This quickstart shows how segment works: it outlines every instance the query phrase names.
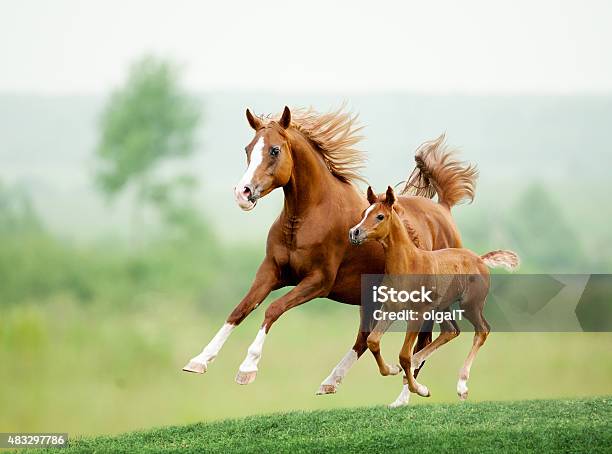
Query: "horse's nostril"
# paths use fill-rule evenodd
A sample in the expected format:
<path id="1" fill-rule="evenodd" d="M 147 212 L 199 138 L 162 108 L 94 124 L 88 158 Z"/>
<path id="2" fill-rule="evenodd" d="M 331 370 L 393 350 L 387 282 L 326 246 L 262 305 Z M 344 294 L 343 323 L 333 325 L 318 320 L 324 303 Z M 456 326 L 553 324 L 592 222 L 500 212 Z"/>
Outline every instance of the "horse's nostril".
<path id="1" fill-rule="evenodd" d="M 249 185 L 245 185 L 242 190 L 243 195 L 248 196 L 250 196 L 252 192 L 252 191 Z"/>
<path id="2" fill-rule="evenodd" d="M 355 238 L 359 236 L 360 231 L 357 227 L 357 229 L 354 229 L 353 234 Z"/>

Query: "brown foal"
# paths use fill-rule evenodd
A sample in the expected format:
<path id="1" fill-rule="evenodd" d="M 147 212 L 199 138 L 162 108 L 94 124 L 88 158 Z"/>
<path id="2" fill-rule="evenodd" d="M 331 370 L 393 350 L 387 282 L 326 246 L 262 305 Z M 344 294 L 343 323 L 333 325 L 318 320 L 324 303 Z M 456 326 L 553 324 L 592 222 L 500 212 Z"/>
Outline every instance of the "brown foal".
<path id="1" fill-rule="evenodd" d="M 233 330 L 274 290 L 287 286 L 295 287 L 270 303 L 265 312 L 262 325 L 235 377 L 238 384 L 249 384 L 255 379 L 265 340 L 272 326 L 286 311 L 319 297 L 325 297 L 345 304 L 360 305 L 361 274 L 382 273 L 384 268 L 384 250 L 375 242 L 360 248 L 352 248 L 346 239 L 349 228 L 357 222 L 368 203 L 354 183 L 361 179 L 359 171 L 365 160 L 364 154 L 353 147 L 360 141 L 354 117 L 342 111 L 320 114 L 310 110 L 285 108 L 282 114 L 274 119 L 255 116 L 247 110 L 247 119 L 254 132 L 253 138 L 246 148 L 247 169 L 234 191 L 236 201 L 243 210 L 252 210 L 260 199 L 277 188 L 282 188 L 284 195 L 283 209 L 269 230 L 265 255 L 249 291 L 231 313 L 223 326 L 199 354 L 191 359 L 183 371 L 205 373 Z M 461 240 L 449 210 L 460 201 L 473 198 L 476 169 L 453 160 L 442 135 L 438 140 L 425 143 L 417 152 L 417 167 L 413 173 L 419 188 L 436 188 L 423 196 L 404 196 L 398 198 L 397 204 L 412 221 L 413 234 L 419 238 L 421 247 L 427 250 L 461 246 Z M 359 329 L 355 343 L 320 386 L 318 394 L 334 393 L 351 366 L 367 349 L 368 332 Z M 431 334 L 424 331 L 419 338 L 418 349 L 430 343 Z M 383 365 L 385 374 L 396 374 L 401 371 L 397 366 Z M 439 197 L 437 203 L 429 199 L 434 193 Z M 406 192 L 414 191 L 409 184 Z"/>
<path id="2" fill-rule="evenodd" d="M 397 202 L 393 189 L 389 186 L 384 196 L 377 197 L 369 186 L 367 194 L 370 207 L 365 210 L 362 220 L 350 230 L 349 237 L 352 244 L 359 245 L 368 240 L 380 242 L 385 252 L 385 284 L 391 287 L 399 281 L 408 282 L 411 290 L 415 288 L 434 289 L 432 301 L 421 301 L 406 303 L 384 303 L 382 313 L 396 312 L 409 308 L 415 314 L 407 323 L 405 340 L 399 356 L 400 365 L 404 371 L 404 386 L 401 395 L 390 405 L 394 407 L 407 404 L 410 391 L 427 398 L 430 394 L 428 388 L 417 382 L 414 372 L 436 349 L 453 339 L 459 334 L 457 325 L 441 324 L 441 333 L 433 342 L 413 355 L 413 346 L 423 323 L 425 312 L 433 311 L 447 312 L 451 304 L 457 301 L 465 317 L 474 326 L 475 332 L 472 348 L 459 373 L 457 392 L 461 400 L 467 398 L 467 382 L 472 364 L 479 349 L 486 341 L 490 328 L 482 313 L 489 288 L 489 267 L 503 267 L 513 271 L 519 264 L 518 256 L 514 252 L 499 250 L 479 256 L 468 249 L 452 248 L 429 251 L 417 248 L 404 225 L 411 222 L 411 217 L 406 218 L 403 208 Z M 380 319 L 367 340 L 368 347 L 374 355 L 382 373 L 386 364 L 380 353 L 380 341 L 384 333 L 393 322 L 386 317 Z"/>

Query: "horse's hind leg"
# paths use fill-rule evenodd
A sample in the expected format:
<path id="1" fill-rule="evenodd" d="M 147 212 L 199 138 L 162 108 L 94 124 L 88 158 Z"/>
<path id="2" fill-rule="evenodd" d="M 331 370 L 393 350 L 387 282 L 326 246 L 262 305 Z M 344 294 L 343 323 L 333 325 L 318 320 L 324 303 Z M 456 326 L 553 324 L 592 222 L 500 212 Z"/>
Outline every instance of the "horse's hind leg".
<path id="1" fill-rule="evenodd" d="M 472 364 L 481 346 L 485 343 L 490 331 L 489 325 L 484 318 L 480 309 L 476 311 L 466 310 L 465 316 L 473 324 L 475 331 L 472 347 L 462 367 L 459 372 L 459 378 L 457 384 L 457 393 L 460 399 L 463 400 L 467 399 L 468 393 L 467 381 L 468 381 Z"/>
<path id="2" fill-rule="evenodd" d="M 321 384 L 316 394 L 319 395 L 332 394 L 336 392 L 338 387 L 352 366 L 367 349 L 367 338 L 370 332 L 362 332 L 361 325 L 354 345 L 343 357 L 340 361 L 333 369 L 329 375 Z"/>

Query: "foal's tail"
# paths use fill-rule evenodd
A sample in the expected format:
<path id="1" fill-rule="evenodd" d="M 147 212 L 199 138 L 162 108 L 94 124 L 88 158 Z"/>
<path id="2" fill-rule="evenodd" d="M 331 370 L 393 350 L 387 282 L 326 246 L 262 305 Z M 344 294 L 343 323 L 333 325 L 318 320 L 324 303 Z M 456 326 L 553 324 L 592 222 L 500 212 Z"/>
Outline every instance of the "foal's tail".
<path id="1" fill-rule="evenodd" d="M 489 268 L 495 268 L 502 267 L 509 271 L 513 271 L 517 269 L 520 264 L 520 260 L 518 255 L 515 252 L 507 250 L 497 250 L 486 253 L 480 257 Z"/>
<path id="2" fill-rule="evenodd" d="M 415 153 L 416 166 L 401 192 L 402 195 L 412 195 L 430 198 L 437 194 L 439 203 L 445 206 L 449 209 L 464 200 L 473 201 L 475 194 L 475 185 L 478 174 L 477 167 L 455 159 L 454 151 L 445 144 L 445 134 L 441 134 L 437 139 L 422 143 Z"/>

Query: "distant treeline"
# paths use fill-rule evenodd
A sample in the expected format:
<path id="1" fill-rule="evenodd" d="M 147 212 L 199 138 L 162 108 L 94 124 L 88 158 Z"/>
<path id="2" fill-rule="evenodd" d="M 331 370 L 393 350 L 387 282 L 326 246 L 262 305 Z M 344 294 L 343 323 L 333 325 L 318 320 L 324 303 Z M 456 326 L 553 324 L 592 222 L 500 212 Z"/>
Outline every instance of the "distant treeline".
<path id="1" fill-rule="evenodd" d="M 203 215 L 193 208 L 184 208 L 182 215 L 147 234 L 143 232 L 135 242 L 120 237 L 96 241 L 83 245 L 62 239 L 47 229 L 28 198 L 22 191 L 7 187 L 0 187 L 0 305 L 17 304 L 23 302 L 41 302 L 58 297 L 68 297 L 84 304 L 99 304 L 122 307 L 138 303 L 151 297 L 202 302 L 209 309 L 219 308 L 224 312 L 241 298 L 248 287 L 264 252 L 264 244 L 257 245 L 221 242 Z M 576 234 L 568 225 L 562 207 L 556 205 L 542 186 L 533 184 L 519 198 L 516 204 L 504 210 L 506 219 L 489 220 L 467 212 L 459 222 L 465 244 L 479 253 L 495 247 L 513 248 L 522 256 L 522 272 L 585 272 L 591 269 L 612 270 L 611 258 L 586 256 Z"/>

